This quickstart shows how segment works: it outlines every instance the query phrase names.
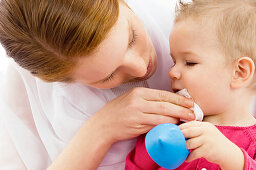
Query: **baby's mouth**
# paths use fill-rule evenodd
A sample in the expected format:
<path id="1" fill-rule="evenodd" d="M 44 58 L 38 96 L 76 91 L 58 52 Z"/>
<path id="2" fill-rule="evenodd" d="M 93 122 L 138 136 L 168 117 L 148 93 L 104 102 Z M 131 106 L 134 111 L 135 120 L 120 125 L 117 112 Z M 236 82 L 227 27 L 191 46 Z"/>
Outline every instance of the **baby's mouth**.
<path id="1" fill-rule="evenodd" d="M 174 93 L 176 93 L 182 89 L 172 88 L 174 89 L 172 89 Z"/>

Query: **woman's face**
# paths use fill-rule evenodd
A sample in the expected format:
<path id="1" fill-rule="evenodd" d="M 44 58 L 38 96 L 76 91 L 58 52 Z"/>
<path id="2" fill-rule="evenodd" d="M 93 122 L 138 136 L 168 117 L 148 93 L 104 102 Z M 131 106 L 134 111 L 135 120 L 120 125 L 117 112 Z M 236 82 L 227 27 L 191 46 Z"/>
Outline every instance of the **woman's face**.
<path id="1" fill-rule="evenodd" d="M 86 85 L 98 88 L 112 88 L 127 82 L 144 80 L 148 78 L 155 72 L 157 64 L 157 58 L 156 53 L 150 38 L 146 32 L 142 23 L 128 7 L 124 4 L 120 3 L 119 7 L 120 7 L 119 17 L 115 25 L 113 26 L 108 35 L 105 39 L 97 48 L 94 52 L 88 56 L 82 57 L 79 61 L 72 78 L 77 82 L 82 83 Z"/>

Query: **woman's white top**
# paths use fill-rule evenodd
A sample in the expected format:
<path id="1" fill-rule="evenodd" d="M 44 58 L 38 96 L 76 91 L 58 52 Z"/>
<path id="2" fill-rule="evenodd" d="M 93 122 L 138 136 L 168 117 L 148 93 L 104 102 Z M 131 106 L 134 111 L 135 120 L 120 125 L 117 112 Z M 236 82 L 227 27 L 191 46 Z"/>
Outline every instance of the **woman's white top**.
<path id="1" fill-rule="evenodd" d="M 24 169 L 35 170 L 42 170 L 47 168 L 56 158 L 70 141 L 73 136 L 84 123 L 91 116 L 111 100 L 133 87 L 141 86 L 165 90 L 171 90 L 168 74 L 169 70 L 173 64 L 169 54 L 169 34 L 173 23 L 176 0 L 127 0 L 127 2 L 134 12 L 143 22 L 151 37 L 158 56 L 158 64 L 156 73 L 151 78 L 146 81 L 137 83 L 128 83 L 112 89 L 103 90 L 90 87 L 80 84 L 46 83 L 34 77 L 28 72 L 12 62 L 11 63 L 4 77 L 1 90 L 0 107 L 0 169 L 3 170 L 15 169 L 20 170 Z M 124 169 L 126 156 L 135 145 L 136 139 L 116 143 L 111 148 L 100 165 L 99 170 L 120 170 Z"/>

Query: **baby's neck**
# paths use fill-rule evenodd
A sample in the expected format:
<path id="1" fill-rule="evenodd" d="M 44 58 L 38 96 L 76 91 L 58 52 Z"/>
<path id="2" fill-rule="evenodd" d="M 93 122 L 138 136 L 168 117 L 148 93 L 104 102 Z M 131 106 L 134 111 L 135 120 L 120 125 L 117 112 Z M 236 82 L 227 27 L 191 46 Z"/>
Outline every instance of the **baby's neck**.
<path id="1" fill-rule="evenodd" d="M 251 104 L 250 99 L 245 99 L 244 101 L 241 97 L 237 102 L 231 104 L 230 107 L 225 112 L 213 115 L 207 115 L 205 116 L 203 121 L 213 123 L 214 125 L 225 126 L 235 126 L 244 127 L 251 126 L 255 124 L 256 124 L 256 120 L 252 114 L 251 111 Z"/>
<path id="2" fill-rule="evenodd" d="M 223 113 L 222 116 L 218 115 L 206 116 L 203 121 L 205 122 L 209 122 L 215 125 L 222 126 L 229 126 L 246 127 L 251 126 L 256 124 L 256 119 L 249 113 L 246 114 L 244 113 L 240 115 L 236 115 L 231 118 L 231 116 L 227 115 L 223 116 Z"/>

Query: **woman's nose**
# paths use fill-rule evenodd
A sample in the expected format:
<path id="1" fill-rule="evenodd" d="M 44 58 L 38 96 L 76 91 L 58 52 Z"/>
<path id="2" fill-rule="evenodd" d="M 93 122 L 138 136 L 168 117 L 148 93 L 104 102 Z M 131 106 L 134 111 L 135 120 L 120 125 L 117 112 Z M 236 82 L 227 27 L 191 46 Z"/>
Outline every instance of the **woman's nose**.
<path id="1" fill-rule="evenodd" d="M 147 70 L 147 64 L 145 60 L 144 61 L 143 57 L 134 55 L 132 56 L 126 57 L 124 61 L 124 66 L 127 73 L 128 74 L 134 77 L 142 77 L 146 74 Z"/>
<path id="2" fill-rule="evenodd" d="M 177 80 L 181 78 L 181 74 L 180 71 L 179 71 L 177 66 L 175 65 L 174 65 L 169 72 L 169 75 L 171 79 L 177 79 Z"/>

